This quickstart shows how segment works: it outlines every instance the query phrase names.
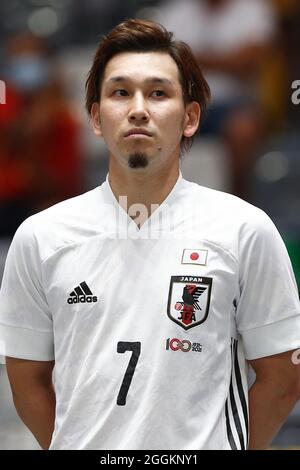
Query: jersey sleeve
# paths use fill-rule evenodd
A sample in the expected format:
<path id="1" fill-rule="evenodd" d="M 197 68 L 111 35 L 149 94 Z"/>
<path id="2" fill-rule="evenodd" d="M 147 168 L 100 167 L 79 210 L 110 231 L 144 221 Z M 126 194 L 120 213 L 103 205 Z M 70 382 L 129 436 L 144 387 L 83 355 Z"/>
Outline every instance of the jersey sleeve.
<path id="1" fill-rule="evenodd" d="M 237 302 L 236 319 L 237 328 L 243 340 L 246 358 L 250 360 L 300 348 L 300 308 L 298 291 L 291 263 L 283 241 L 273 222 L 264 212 L 257 209 L 255 220 L 244 226 L 240 242 L 240 249 L 239 298 Z"/>
<path id="2" fill-rule="evenodd" d="M 42 271 L 42 264 L 39 254 L 38 243 L 32 227 L 31 217 L 18 228 L 11 244 L 6 261 L 0 294 L 0 356 L 8 356 L 22 359 L 46 361 L 54 360 L 54 347 L 52 317 L 43 288 Z"/>

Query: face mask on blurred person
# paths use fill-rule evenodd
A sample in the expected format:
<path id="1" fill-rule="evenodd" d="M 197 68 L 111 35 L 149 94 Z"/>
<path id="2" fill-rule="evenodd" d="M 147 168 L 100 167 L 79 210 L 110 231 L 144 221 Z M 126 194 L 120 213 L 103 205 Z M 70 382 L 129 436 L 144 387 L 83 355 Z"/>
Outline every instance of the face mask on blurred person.
<path id="1" fill-rule="evenodd" d="M 38 90 L 48 83 L 50 74 L 48 61 L 45 58 L 34 55 L 26 55 L 22 56 L 16 57 L 10 59 L 7 69 L 7 78 L 16 89 L 22 92 L 33 92 Z"/>

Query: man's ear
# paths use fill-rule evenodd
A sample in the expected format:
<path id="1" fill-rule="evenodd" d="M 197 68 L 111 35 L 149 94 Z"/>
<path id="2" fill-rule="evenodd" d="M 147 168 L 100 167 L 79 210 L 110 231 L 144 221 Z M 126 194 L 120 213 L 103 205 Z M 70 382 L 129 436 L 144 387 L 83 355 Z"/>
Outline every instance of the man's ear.
<path id="1" fill-rule="evenodd" d="M 184 124 L 183 131 L 183 135 L 186 137 L 192 137 L 196 132 L 199 126 L 201 111 L 199 103 L 195 101 L 192 102 L 187 104 L 185 112 Z"/>
<path id="2" fill-rule="evenodd" d="M 100 107 L 99 103 L 94 102 L 92 105 L 91 110 L 91 115 L 93 130 L 95 135 L 102 137 L 101 125 L 100 116 Z"/>

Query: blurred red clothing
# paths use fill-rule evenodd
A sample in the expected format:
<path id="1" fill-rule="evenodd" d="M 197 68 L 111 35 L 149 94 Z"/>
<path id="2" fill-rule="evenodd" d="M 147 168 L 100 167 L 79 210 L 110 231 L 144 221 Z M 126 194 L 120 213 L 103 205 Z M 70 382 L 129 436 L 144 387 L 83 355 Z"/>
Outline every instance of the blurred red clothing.
<path id="1" fill-rule="evenodd" d="M 66 198 L 76 195 L 80 192 L 80 175 L 79 126 L 73 116 L 68 105 L 61 98 L 55 99 L 49 90 L 29 99 L 23 97 L 11 88 L 7 86 L 6 103 L 0 110 L 0 204 L 12 199 L 28 198 L 37 209 L 45 207 Z"/>

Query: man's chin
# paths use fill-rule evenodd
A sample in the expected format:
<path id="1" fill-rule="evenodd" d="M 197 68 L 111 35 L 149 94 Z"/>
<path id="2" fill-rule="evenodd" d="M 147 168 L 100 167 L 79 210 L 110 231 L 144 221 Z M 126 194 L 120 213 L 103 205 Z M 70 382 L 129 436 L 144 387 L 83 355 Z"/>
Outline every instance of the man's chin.
<path id="1" fill-rule="evenodd" d="M 137 152 L 130 154 L 128 160 L 128 164 L 129 168 L 136 169 L 143 169 L 147 167 L 149 163 L 148 157 L 147 154 L 140 152 Z"/>

